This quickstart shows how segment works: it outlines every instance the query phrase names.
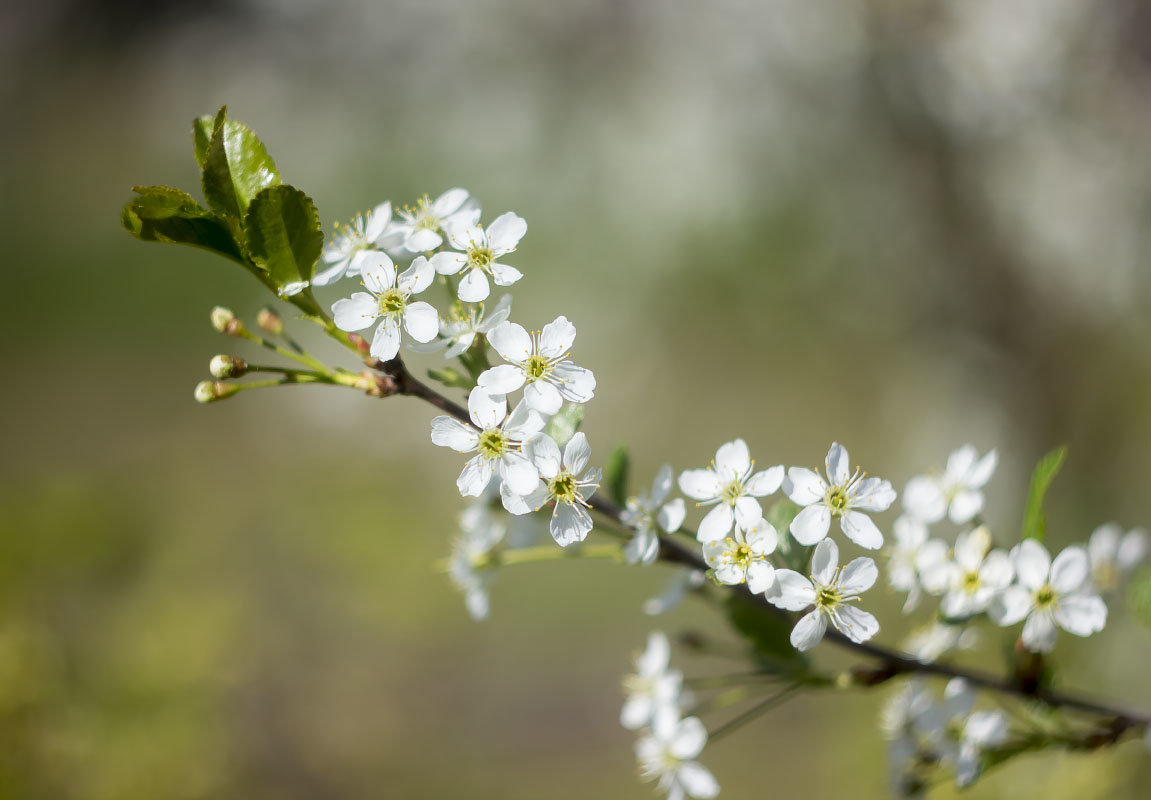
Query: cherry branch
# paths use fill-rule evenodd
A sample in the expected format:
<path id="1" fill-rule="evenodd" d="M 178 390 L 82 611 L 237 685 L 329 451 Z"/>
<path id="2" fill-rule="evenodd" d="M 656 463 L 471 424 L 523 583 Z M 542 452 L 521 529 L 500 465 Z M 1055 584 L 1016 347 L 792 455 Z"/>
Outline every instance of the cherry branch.
<path id="1" fill-rule="evenodd" d="M 1002 677 L 988 672 L 946 664 L 922 662 L 901 651 L 867 642 L 855 642 L 836 630 L 828 630 L 826 637 L 838 646 L 878 661 L 879 665 L 857 665 L 849 671 L 856 685 L 872 687 L 904 674 L 920 674 L 963 679 L 972 685 L 998 693 L 1039 701 L 1051 707 L 1071 709 L 1108 718 L 1107 735 L 1099 740 L 1099 746 L 1112 743 L 1128 730 L 1151 727 L 1151 715 L 1089 699 L 1077 694 L 1061 692 Z M 374 361 L 368 364 L 381 373 L 381 395 L 398 394 L 420 398 L 465 423 L 470 422 L 467 410 L 414 377 L 399 357 L 386 362 Z M 659 560 L 706 571 L 708 566 L 700 553 L 677 538 L 660 535 Z M 624 527 L 621 508 L 601 494 L 596 494 L 588 501 L 592 509 Z M 770 604 L 763 596 L 755 595 L 764 611 L 789 620 L 793 619 L 791 614 Z M 683 527 L 680 532 L 693 537 L 695 532 Z"/>

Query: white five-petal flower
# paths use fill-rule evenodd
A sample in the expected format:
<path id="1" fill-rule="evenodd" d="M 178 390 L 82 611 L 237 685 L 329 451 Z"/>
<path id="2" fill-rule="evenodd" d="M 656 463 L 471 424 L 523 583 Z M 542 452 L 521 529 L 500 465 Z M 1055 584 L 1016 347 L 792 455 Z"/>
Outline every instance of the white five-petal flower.
<path id="1" fill-rule="evenodd" d="M 720 787 L 711 772 L 695 760 L 702 751 L 707 739 L 706 729 L 697 717 L 679 718 L 679 711 L 672 707 L 663 707 L 655 715 L 650 733 L 637 741 L 635 750 L 643 779 L 658 781 L 658 787 L 667 794 L 668 800 L 682 800 L 686 797 L 698 800 L 708 800 L 718 795 Z"/>
<path id="2" fill-rule="evenodd" d="M 1018 583 L 1007 588 L 996 598 L 989 609 L 989 614 L 998 625 L 1009 626 L 1026 619 L 1021 636 L 1024 647 L 1033 652 L 1049 652 L 1054 646 L 1057 634 L 1056 625 L 1075 635 L 1084 637 L 1102 630 L 1107 621 L 1107 606 L 1100 597 L 1091 593 L 1089 581 L 1090 566 L 1087 552 L 1079 546 L 1067 547 L 1052 561 L 1046 548 L 1035 539 L 1024 540 L 1011 551 Z"/>
<path id="3" fill-rule="evenodd" d="M 951 559 L 941 559 L 929 565 L 922 565 L 921 573 L 924 589 L 933 594 L 943 594 L 940 609 L 944 616 L 953 619 L 963 619 L 985 611 L 993 599 L 1011 584 L 1014 577 L 1014 570 L 1010 556 L 1002 550 L 991 550 L 991 535 L 983 526 L 958 535 Z"/>
<path id="4" fill-rule="evenodd" d="M 1117 588 L 1120 577 L 1135 568 L 1146 556 L 1148 545 L 1146 532 L 1139 528 L 1133 529 L 1124 534 L 1122 529 L 1118 524 L 1111 522 L 1099 526 L 1092 534 L 1086 546 L 1090 562 L 1092 583 L 1099 592 L 1109 592 Z"/>
<path id="5" fill-rule="evenodd" d="M 478 335 L 486 335 L 497 326 L 507 320 L 511 312 L 512 300 L 511 295 L 503 295 L 488 313 L 483 303 L 468 306 L 464 309 L 453 309 L 454 317 L 449 320 L 441 320 L 439 334 L 439 338 L 427 344 L 411 348 L 419 352 L 434 352 L 446 347 L 445 358 L 454 358 L 466 352 L 473 344 Z"/>
<path id="6" fill-rule="evenodd" d="M 893 524 L 894 545 L 891 550 L 887 566 L 888 583 L 893 589 L 908 593 L 903 608 L 903 613 L 909 613 L 917 606 L 921 592 L 921 587 L 918 566 L 921 550 L 928 539 L 928 530 L 924 524 L 906 515 L 901 515 Z"/>
<path id="7" fill-rule="evenodd" d="M 803 508 L 790 524 L 791 535 L 802 545 L 813 545 L 827 536 L 832 517 L 839 517 L 842 532 L 856 544 L 867 549 L 876 549 L 883 545 L 883 536 L 872 520 L 862 511 L 877 512 L 887 510 L 897 496 L 888 481 L 866 475 L 857 469 L 854 474 L 850 473 L 848 452 L 841 444 L 833 443 L 825 459 L 826 480 L 816 471 L 800 467 L 792 467 L 788 471 L 784 490 L 792 501 Z"/>
<path id="8" fill-rule="evenodd" d="M 442 244 L 444 231 L 453 226 L 472 226 L 479 220 L 480 210 L 475 200 L 463 188 L 454 188 L 446 191 L 433 201 L 425 194 L 417 200 L 415 206 L 397 209 L 398 219 L 389 225 L 381 240 L 381 246 L 414 255 L 436 249 Z"/>
<path id="9" fill-rule="evenodd" d="M 441 251 L 433 256 L 432 263 L 438 274 L 449 275 L 465 272 L 457 291 L 459 299 L 465 302 L 478 302 L 486 299 L 490 291 L 488 274 L 498 286 L 511 286 L 523 276 L 513 267 L 499 263 L 498 258 L 514 251 L 527 230 L 527 223 L 521 218 L 510 211 L 495 219 L 487 229 L 475 224 L 454 224 L 446 229 L 449 243 L 455 251 Z"/>
<path id="10" fill-rule="evenodd" d="M 399 351 L 401 340 L 401 323 L 412 339 L 423 344 L 434 339 L 439 327 L 438 315 L 434 307 L 423 301 L 412 302 L 410 297 L 427 289 L 434 277 L 434 272 L 426 259 L 419 257 L 397 278 L 396 271 L 391 259 L 384 252 L 374 251 L 365 255 L 361 262 L 362 283 L 371 293 L 356 292 L 349 298 L 339 300 L 331 307 L 335 324 L 343 331 L 360 331 L 381 320 L 371 341 L 370 352 L 373 357 L 385 361 L 394 358 Z"/>
<path id="11" fill-rule="evenodd" d="M 856 558 L 844 567 L 838 567 L 838 547 L 832 539 L 825 538 L 816 545 L 812 559 L 810 579 L 797 572 L 786 569 L 775 570 L 775 585 L 766 598 L 776 606 L 792 612 L 815 607 L 794 626 L 790 639 L 793 646 L 802 651 L 812 648 L 823 638 L 829 622 L 846 637 L 856 642 L 867 641 L 879 631 L 879 624 L 873 615 L 850 604 L 874 584 L 878 576 L 878 570 L 873 559 L 866 557 Z"/>
<path id="12" fill-rule="evenodd" d="M 634 534 L 625 547 L 624 554 L 628 563 L 648 565 L 654 562 L 659 552 L 659 529 L 669 534 L 677 531 L 682 524 L 686 513 L 682 498 L 667 499 L 674 485 L 673 471 L 670 465 L 665 464 L 660 468 L 653 482 L 650 493 L 628 498 L 620 520 L 633 530 Z"/>
<path id="13" fill-rule="evenodd" d="M 770 589 L 774 581 L 775 571 L 767 556 L 774 552 L 778 544 L 778 534 L 772 525 L 762 518 L 745 528 L 737 522 L 734 532 L 721 540 L 704 543 L 703 550 L 705 559 L 715 573 L 716 580 L 723 584 L 732 585 L 747 583 L 749 590 L 754 594 L 764 593 Z"/>
<path id="14" fill-rule="evenodd" d="M 331 266 L 316 274 L 312 281 L 312 285 L 321 286 L 331 284 L 345 275 L 354 276 L 360 273 L 364 257 L 376 251 L 378 241 L 384 233 L 390 221 L 392 212 L 390 202 L 385 202 L 363 215 L 357 215 L 349 225 L 343 226 L 337 223 L 333 238 L 325 247 L 322 253 L 322 260 Z"/>
<path id="15" fill-rule="evenodd" d="M 531 492 L 521 492 L 506 484 L 502 494 L 505 508 L 517 516 L 537 510 L 549 502 L 555 503 L 549 529 L 556 542 L 563 547 L 584 540 L 593 527 L 593 521 L 588 511 L 589 501 L 599 484 L 601 471 L 597 468 L 586 469 L 592 453 L 584 433 L 578 432 L 568 442 L 562 452 L 554 440 L 546 434 L 538 434 L 524 444 L 523 451 L 538 471 L 539 479 Z"/>
<path id="16" fill-rule="evenodd" d="M 972 711 L 976 698 L 975 693 L 963 679 L 954 678 L 945 687 L 943 701 L 919 716 L 918 721 L 930 747 L 940 760 L 951 764 L 955 771 L 957 785 L 961 787 L 969 786 L 979 774 L 983 750 L 1003 744 L 1008 739 L 1009 729 L 1006 715 L 1001 711 L 984 710 Z"/>
<path id="17" fill-rule="evenodd" d="M 494 394 L 508 394 L 524 386 L 524 399 L 532 407 L 548 415 L 557 413 L 565 399 L 575 403 L 585 403 L 592 399 L 596 383 L 593 373 L 572 363 L 567 357 L 576 338 L 576 327 L 561 315 L 545 326 L 541 332 L 531 336 L 520 324 L 505 321 L 494 327 L 488 336 L 490 343 L 507 363 L 488 369 L 479 376 L 477 384 Z"/>
<path id="18" fill-rule="evenodd" d="M 784 473 L 783 465 L 779 465 L 754 473 L 754 462 L 750 457 L 748 446 L 742 438 L 720 445 L 710 468 L 690 470 L 681 473 L 678 483 L 681 491 L 702 506 L 714 506 L 703 519 L 697 531 L 697 539 L 703 543 L 719 541 L 725 538 L 737 521 L 746 528 L 764 516 L 758 498 L 772 494 L 781 486 Z"/>
<path id="19" fill-rule="evenodd" d="M 670 669 L 670 644 L 665 634 L 656 631 L 649 634 L 645 651 L 635 659 L 636 673 L 624 678 L 624 687 L 628 694 L 621 712 L 620 721 L 622 726 L 630 730 L 635 730 L 651 725 L 658 710 L 664 706 L 677 707 L 683 678 L 681 672 Z"/>
<path id="20" fill-rule="evenodd" d="M 543 429 L 546 420 L 522 403 L 508 415 L 506 398 L 502 396 L 492 397 L 478 387 L 472 390 L 467 400 L 472 426 L 445 415 L 435 417 L 431 423 L 431 438 L 434 444 L 447 447 L 462 453 L 479 452 L 466 463 L 457 481 L 457 487 L 463 496 L 480 496 L 497 470 L 501 480 L 501 487 L 519 494 L 530 492 L 539 483 L 539 474 L 529 458 L 521 450 L 523 442 Z"/>
<path id="21" fill-rule="evenodd" d="M 957 524 L 967 523 L 982 511 L 984 500 L 982 489 L 992 475 L 997 465 L 997 452 L 993 449 L 979 459 L 974 445 L 966 445 L 950 453 L 944 473 L 940 475 L 922 475 L 912 478 L 905 487 L 902 500 L 905 509 L 923 522 L 931 523 L 941 520 L 946 513 Z"/>

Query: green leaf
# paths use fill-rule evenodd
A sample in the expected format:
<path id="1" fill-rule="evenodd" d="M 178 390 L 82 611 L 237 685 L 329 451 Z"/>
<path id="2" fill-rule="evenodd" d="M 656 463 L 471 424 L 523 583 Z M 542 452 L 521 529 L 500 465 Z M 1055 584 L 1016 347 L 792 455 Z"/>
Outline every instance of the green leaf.
<path id="1" fill-rule="evenodd" d="M 620 444 L 611 453 L 604 469 L 603 484 L 610 498 L 619 506 L 625 505 L 628 497 L 629 457 L 626 445 Z"/>
<path id="2" fill-rule="evenodd" d="M 456 370 L 451 368 L 444 368 L 440 369 L 429 369 L 427 373 L 429 377 L 444 384 L 446 386 L 454 388 L 471 389 L 475 387 L 475 381 L 471 378 L 460 373 Z"/>
<path id="3" fill-rule="evenodd" d="M 207 154 L 215 124 L 215 117 L 211 115 L 204 115 L 197 118 L 193 123 L 194 153 L 198 165 L 203 170 L 207 160 Z"/>
<path id="4" fill-rule="evenodd" d="M 582 421 L 584 413 L 584 405 L 566 402 L 561 409 L 549 420 L 544 432 L 549 436 L 562 448 L 577 431 Z"/>
<path id="5" fill-rule="evenodd" d="M 729 623 L 752 645 L 756 657 L 763 669 L 776 674 L 798 677 L 808 673 L 807 658 L 790 643 L 790 636 L 794 623 L 787 615 L 765 606 L 761 598 L 742 590 L 735 590 L 728 592 L 724 602 Z"/>
<path id="6" fill-rule="evenodd" d="M 263 189 L 280 184 L 280 178 L 273 161 L 256 135 L 246 125 L 226 118 L 226 105 L 216 115 L 211 136 L 204 154 L 202 173 L 203 192 L 210 208 L 220 214 L 243 219 L 250 203 Z M 200 136 L 198 125 L 193 136 Z"/>
<path id="7" fill-rule="evenodd" d="M 1046 530 L 1046 521 L 1043 509 L 1044 498 L 1052 482 L 1060 470 L 1067 455 L 1067 446 L 1062 446 L 1045 455 L 1038 463 L 1033 473 L 1022 528 L 1022 538 L 1032 538 L 1043 542 Z"/>
<path id="8" fill-rule="evenodd" d="M 781 498 L 772 504 L 765 516 L 766 520 L 775 528 L 779 537 L 779 543 L 778 552 L 787 568 L 803 573 L 807 572 L 810 548 L 797 543 L 790 534 L 789 526 L 801 509 L 798 505 L 786 498 Z"/>
<path id="9" fill-rule="evenodd" d="M 1133 615 L 1144 625 L 1151 629 L 1151 569 L 1145 569 L 1134 579 L 1130 582 L 1127 592 L 1128 605 Z"/>
<path id="10" fill-rule="evenodd" d="M 208 249 L 241 263 L 246 263 L 229 225 L 198 205 L 191 196 L 180 190 L 164 186 L 132 187 L 139 196 L 128 202 L 123 209 L 121 218 L 124 228 L 140 240 L 182 244 Z"/>
<path id="11" fill-rule="evenodd" d="M 324 237 L 318 214 L 312 200 L 300 190 L 286 184 L 269 187 L 258 193 L 251 202 L 244 224 L 247 235 L 247 248 L 254 262 L 265 269 L 282 297 L 290 297 L 307 289 L 312 278 L 314 266 L 321 253 Z"/>

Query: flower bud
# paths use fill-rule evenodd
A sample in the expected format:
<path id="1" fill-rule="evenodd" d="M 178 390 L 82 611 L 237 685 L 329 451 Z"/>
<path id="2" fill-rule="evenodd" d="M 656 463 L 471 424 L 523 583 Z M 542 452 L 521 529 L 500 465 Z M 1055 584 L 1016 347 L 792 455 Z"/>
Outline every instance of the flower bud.
<path id="1" fill-rule="evenodd" d="M 358 333 L 351 333 L 347 336 L 349 340 L 357 350 L 361 356 L 365 358 L 365 359 L 370 357 L 370 345 L 364 337 Z"/>
<path id="2" fill-rule="evenodd" d="M 208 403 L 223 399 L 239 391 L 239 387 L 234 384 L 230 384 L 220 381 L 202 381 L 195 387 L 194 396 L 197 402 L 202 403 Z"/>
<path id="3" fill-rule="evenodd" d="M 221 306 L 217 306 L 212 309 L 211 316 L 211 321 L 214 328 L 219 331 L 227 335 L 234 336 L 238 335 L 244 330 L 244 326 L 231 310 Z"/>
<path id="4" fill-rule="evenodd" d="M 262 331 L 270 335 L 277 336 L 281 335 L 283 331 L 283 322 L 281 317 L 268 307 L 260 310 L 257 316 L 257 322 Z"/>
<path id="5" fill-rule="evenodd" d="M 217 355 L 211 360 L 209 370 L 211 375 L 218 379 L 236 378 L 245 374 L 248 369 L 248 363 L 241 358 L 235 356 L 223 355 Z"/>

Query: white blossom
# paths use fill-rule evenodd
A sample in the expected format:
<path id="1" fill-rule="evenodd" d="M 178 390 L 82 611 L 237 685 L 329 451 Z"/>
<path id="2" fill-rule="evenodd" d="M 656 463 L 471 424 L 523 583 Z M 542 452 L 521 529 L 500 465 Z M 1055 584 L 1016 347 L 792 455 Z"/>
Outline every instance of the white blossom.
<path id="1" fill-rule="evenodd" d="M 906 681 L 897 692 L 889 696 L 881 708 L 880 719 L 880 729 L 888 743 L 887 752 L 889 781 L 895 795 L 901 797 L 920 796 L 922 790 L 914 770 L 920 765 L 922 747 L 921 718 L 934 706 L 934 699 L 920 679 L 913 678 Z"/>
<path id="2" fill-rule="evenodd" d="M 682 498 L 668 499 L 674 484 L 673 472 L 670 465 L 665 464 L 658 471 L 653 481 L 650 493 L 628 498 L 621 514 L 621 522 L 634 530 L 634 534 L 623 550 L 627 563 L 648 565 L 654 562 L 659 552 L 659 529 L 669 534 L 678 530 L 682 524 L 686 513 Z"/>
<path id="3" fill-rule="evenodd" d="M 696 760 L 707 742 L 707 731 L 697 716 L 680 719 L 678 709 L 664 706 L 655 714 L 651 731 L 637 742 L 635 750 L 642 777 L 646 780 L 658 780 L 658 787 L 667 794 L 668 800 L 682 800 L 686 797 L 698 800 L 707 800 L 718 795 L 719 785 L 710 771 Z"/>
<path id="4" fill-rule="evenodd" d="M 1090 569 L 1088 555 L 1082 547 L 1072 546 L 1065 549 L 1052 561 L 1046 548 L 1035 539 L 1024 540 L 1011 551 L 1018 583 L 1007 588 L 992 603 L 989 614 L 998 625 L 1009 626 L 1026 619 L 1022 632 L 1022 641 L 1025 648 L 1033 652 L 1048 652 L 1054 647 L 1057 633 L 1056 625 L 1077 636 L 1086 636 L 1104 629 L 1107 617 L 1107 607 L 1100 597 L 1091 593 L 1088 582 Z"/>
<path id="5" fill-rule="evenodd" d="M 874 616 L 852 605 L 878 578 L 878 570 L 873 559 L 865 557 L 856 558 L 844 567 L 838 567 L 838 548 L 833 540 L 825 538 L 816 546 L 812 559 L 810 579 L 797 572 L 786 569 L 776 570 L 774 587 L 766 598 L 775 605 L 788 611 L 799 611 L 814 606 L 813 610 L 799 620 L 792 632 L 790 639 L 793 646 L 802 651 L 814 647 L 824 636 L 828 622 L 852 641 L 861 642 L 868 640 L 878 632 L 879 626 Z"/>
<path id="6" fill-rule="evenodd" d="M 411 296 L 423 292 L 432 282 L 434 274 L 430 264 L 422 257 L 416 259 L 398 278 L 392 261 L 385 253 L 376 251 L 367 254 L 359 261 L 364 284 L 370 293 L 358 292 L 333 304 L 332 311 L 335 325 L 346 332 L 364 330 L 380 320 L 370 345 L 370 352 L 373 357 L 385 361 L 394 358 L 399 351 L 401 340 L 401 325 L 416 342 L 427 342 L 435 338 L 439 325 L 438 315 L 434 307 L 423 301 L 411 302 Z"/>
<path id="7" fill-rule="evenodd" d="M 336 222 L 334 237 L 323 249 L 321 258 L 329 267 L 317 273 L 312 280 L 312 284 L 318 286 L 328 285 L 347 275 L 354 276 L 359 274 L 365 257 L 376 251 L 378 241 L 385 232 L 392 215 L 391 204 L 386 201 L 363 215 L 357 215 L 349 225 L 343 226 Z"/>
<path id="8" fill-rule="evenodd" d="M 717 581 L 727 585 L 737 585 L 747 583 L 749 590 L 754 594 L 764 593 L 770 589 L 774 581 L 775 569 L 767 557 L 774 552 L 778 544 L 778 534 L 772 525 L 761 518 L 746 528 L 737 522 L 734 531 L 722 540 L 709 542 L 703 545 L 704 559 L 713 570 Z"/>
<path id="9" fill-rule="evenodd" d="M 448 574 L 454 584 L 464 593 L 467 610 L 474 620 L 486 619 L 490 611 L 488 589 L 495 572 L 491 569 L 482 569 L 495 547 L 503 541 L 507 532 L 506 522 L 493 515 L 488 505 L 490 501 L 486 498 L 480 498 L 460 514 L 460 535 L 455 541 L 448 563 Z"/>
<path id="10" fill-rule="evenodd" d="M 928 523 L 939 521 L 946 514 L 957 524 L 965 524 L 981 512 L 984 502 L 982 490 L 997 466 L 997 452 L 993 449 L 979 459 L 973 445 L 966 445 L 950 453 L 944 473 L 940 475 L 922 475 L 912 478 L 905 487 L 902 500 L 904 508 L 919 519 Z"/>
<path id="11" fill-rule="evenodd" d="M 480 210 L 475 200 L 463 188 L 452 188 L 432 200 L 426 195 L 421 196 L 414 207 L 397 208 L 398 219 L 392 222 L 382 236 L 380 244 L 384 249 L 401 251 L 409 256 L 434 250 L 442 244 L 444 230 L 454 226 L 474 226 L 479 218 Z"/>
<path id="12" fill-rule="evenodd" d="M 921 550 L 928 540 L 928 530 L 924 524 L 907 515 L 902 515 L 893 522 L 894 545 L 890 551 L 887 566 L 888 584 L 895 590 L 908 593 L 903 608 L 903 613 L 910 613 L 917 606 L 921 592 L 921 587 L 918 568 Z"/>
<path id="13" fill-rule="evenodd" d="M 431 421 L 431 438 L 434 443 L 463 453 L 478 452 L 465 465 L 457 481 L 459 492 L 465 496 L 480 496 L 497 470 L 503 487 L 513 492 L 524 494 L 531 491 L 539 482 L 539 474 L 536 467 L 521 450 L 523 442 L 543 429 L 546 421 L 537 413 L 521 402 L 509 416 L 505 396 L 492 397 L 477 386 L 469 394 L 468 405 L 472 426 L 445 415 L 437 416 Z"/>
<path id="14" fill-rule="evenodd" d="M 723 540 L 732 529 L 734 522 L 739 521 L 745 528 L 764 516 L 758 498 L 772 494 L 780 487 L 784 472 L 782 464 L 754 473 L 754 462 L 750 457 L 748 447 L 742 438 L 720 445 L 710 468 L 684 471 L 679 477 L 679 487 L 684 494 L 696 500 L 699 506 L 713 506 L 701 522 L 697 532 L 698 541 L 705 543 Z"/>
<path id="15" fill-rule="evenodd" d="M 863 511 L 877 512 L 886 510 L 897 496 L 888 481 L 866 475 L 857 469 L 853 475 L 849 470 L 849 457 L 846 449 L 838 443 L 833 443 L 825 459 L 826 480 L 816 471 L 800 467 L 793 467 L 788 470 L 784 490 L 792 501 L 803 508 L 790 524 L 791 534 L 802 545 L 813 545 L 826 537 L 833 517 L 839 517 L 841 530 L 852 541 L 867 549 L 876 549 L 883 545 L 883 536 L 872 520 Z"/>
<path id="16" fill-rule="evenodd" d="M 665 634 L 656 631 L 649 634 L 645 651 L 635 659 L 636 670 L 634 674 L 627 676 L 624 681 L 627 697 L 621 711 L 620 721 L 622 726 L 630 730 L 635 730 L 651 725 L 658 710 L 664 706 L 677 707 L 682 683 L 682 673 L 670 669 L 670 644 Z"/>
<path id="17" fill-rule="evenodd" d="M 484 304 L 470 304 L 465 308 L 454 309 L 452 319 L 441 319 L 438 338 L 429 343 L 413 347 L 414 351 L 430 353 L 446 348 L 444 358 L 455 358 L 466 352 L 473 344 L 478 335 L 485 335 L 508 318 L 511 311 L 512 299 L 511 295 L 503 295 L 488 314 Z"/>
<path id="18" fill-rule="evenodd" d="M 1003 550 L 991 550 L 991 535 L 983 526 L 958 535 L 951 559 L 939 560 L 921 569 L 923 586 L 932 594 L 943 594 L 940 609 L 945 618 L 963 619 L 985 611 L 993 599 L 1011 584 L 1014 574 L 1011 557 Z"/>
<path id="19" fill-rule="evenodd" d="M 920 716 L 923 732 L 939 759 L 952 765 L 955 771 L 957 786 L 964 787 L 970 785 L 979 774 L 983 750 L 1001 745 L 1007 740 L 1009 731 L 1006 715 L 1001 711 L 980 710 L 972 712 L 975 701 L 975 693 L 963 679 L 953 678 L 945 688 L 943 702 Z"/>
<path id="20" fill-rule="evenodd" d="M 576 327 L 561 315 L 533 336 L 519 324 L 505 321 L 494 327 L 487 337 L 493 347 L 507 363 L 490 368 L 479 376 L 477 384 L 493 394 L 507 394 L 524 387 L 524 400 L 533 408 L 550 415 L 559 411 L 565 399 L 575 403 L 585 403 L 593 398 L 596 381 L 591 371 L 575 365 L 567 358 L 576 338 Z"/>
<path id="21" fill-rule="evenodd" d="M 1140 528 L 1132 529 L 1125 534 L 1118 524 L 1111 522 L 1102 525 L 1095 529 L 1088 542 L 1087 547 L 1091 570 L 1091 581 L 1096 589 L 1101 592 L 1113 591 L 1118 586 L 1120 577 L 1134 569 L 1146 556 L 1148 546 L 1146 531 Z"/>
<path id="22" fill-rule="evenodd" d="M 478 302 L 486 299 L 490 291 L 488 275 L 500 286 L 511 286 L 523 276 L 513 267 L 500 263 L 497 259 L 514 251 L 527 230 L 527 224 L 522 218 L 509 211 L 495 219 L 486 230 L 477 224 L 454 224 L 446 229 L 449 244 L 455 251 L 441 251 L 432 256 L 432 263 L 438 274 L 453 275 L 463 271 L 464 275 L 458 287 L 458 298 L 465 302 Z"/>
<path id="23" fill-rule="evenodd" d="M 941 656 L 954 649 L 969 649 L 975 645 L 977 638 L 976 632 L 965 625 L 944 623 L 936 620 L 909 635 L 904 642 L 902 649 L 921 663 L 932 663 L 938 660 Z"/>
<path id="24" fill-rule="evenodd" d="M 524 444 L 523 450 L 538 471 L 539 478 L 531 492 L 518 492 L 514 487 L 506 486 L 502 494 L 505 506 L 512 514 L 523 514 L 537 510 L 550 501 L 554 506 L 549 529 L 557 544 L 565 546 L 584 540 L 593 527 L 593 521 L 588 511 L 589 501 L 598 486 L 601 474 L 598 468 L 587 469 L 591 451 L 584 432 L 578 432 L 568 441 L 562 453 L 554 440 L 546 434 L 538 434 Z"/>

